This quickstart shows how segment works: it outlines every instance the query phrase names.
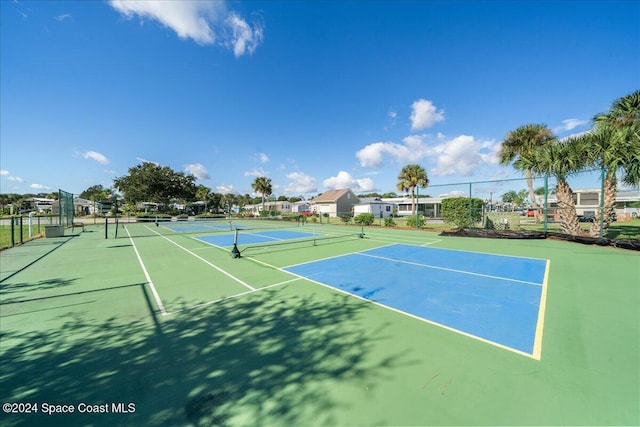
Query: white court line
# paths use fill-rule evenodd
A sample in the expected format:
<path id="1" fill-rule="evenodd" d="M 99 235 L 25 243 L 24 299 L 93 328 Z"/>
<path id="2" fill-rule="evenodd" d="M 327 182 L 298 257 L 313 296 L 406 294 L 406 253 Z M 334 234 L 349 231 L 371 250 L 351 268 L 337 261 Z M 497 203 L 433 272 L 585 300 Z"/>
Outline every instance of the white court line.
<path id="1" fill-rule="evenodd" d="M 148 283 L 150 287 L 155 300 L 157 305 L 160 310 L 162 315 L 167 315 L 167 311 L 166 311 L 164 306 L 154 285 L 152 280 L 144 264 L 135 244 L 125 224 L 124 228 L 127 233 L 141 267 Z"/>
<path id="2" fill-rule="evenodd" d="M 364 249 L 363 251 L 351 252 L 345 254 L 341 254 L 333 256 L 317 259 L 312 260 L 296 264 L 285 266 L 280 268 L 287 272 L 292 273 L 286 270 L 288 268 L 323 261 L 331 259 L 338 258 L 354 254 L 358 254 L 362 252 L 372 250 L 372 249 Z M 373 249 L 378 249 L 390 246 L 395 246 L 394 242 L 389 244 L 385 245 L 374 248 Z M 278 267 L 273 267 L 276 268 Z"/>
<path id="3" fill-rule="evenodd" d="M 246 295 L 259 292 L 260 291 L 289 283 L 303 279 L 300 277 L 295 277 L 295 278 L 263 287 L 251 290 L 225 297 L 203 303 L 198 304 L 178 310 L 172 312 L 168 312 L 167 315 L 171 315 L 182 312 L 210 305 L 224 301 L 232 299 Z"/>
<path id="4" fill-rule="evenodd" d="M 200 256 L 188 249 L 175 242 L 163 235 L 157 232 L 151 228 L 144 226 L 159 236 L 173 244 L 188 253 L 202 261 L 213 268 L 227 276 L 242 285 L 251 290 L 256 290 L 256 289 L 243 281 L 217 266 Z"/>
<path id="5" fill-rule="evenodd" d="M 417 237 L 402 238 L 403 243 L 400 243 L 398 238 L 389 237 L 377 235 L 373 234 L 366 234 L 368 239 L 372 241 L 393 242 L 397 244 L 402 244 L 424 246 L 430 245 L 443 241 L 440 239 L 429 239 L 430 241 L 426 243 L 423 243 L 425 239 Z M 404 243 L 405 242 L 411 242 L 409 243 Z"/>
<path id="6" fill-rule="evenodd" d="M 467 271 L 435 266 L 427 264 L 418 263 L 380 256 L 363 253 L 355 253 L 358 255 L 374 258 L 391 261 L 428 268 L 458 273 L 469 275 L 482 277 L 500 280 L 520 283 L 532 285 L 537 286 L 542 286 L 542 284 L 534 282 L 520 280 L 507 278 L 502 277 L 471 272 Z"/>

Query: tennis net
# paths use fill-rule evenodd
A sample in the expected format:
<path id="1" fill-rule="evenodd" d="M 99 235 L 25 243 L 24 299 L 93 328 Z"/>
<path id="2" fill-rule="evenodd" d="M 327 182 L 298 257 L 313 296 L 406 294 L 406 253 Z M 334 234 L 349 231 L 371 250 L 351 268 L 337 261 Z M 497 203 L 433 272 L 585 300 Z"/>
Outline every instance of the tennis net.
<path id="1" fill-rule="evenodd" d="M 185 220 L 166 217 L 154 217 L 156 218 L 132 219 L 128 220 L 124 218 L 118 219 L 115 229 L 115 238 L 166 236 L 182 234 L 207 235 L 221 233 L 231 233 L 235 230 L 282 230 L 303 228 L 305 224 L 301 221 L 281 219 L 227 218 L 199 219 Z"/>
<path id="2" fill-rule="evenodd" d="M 362 227 L 323 225 L 310 225 L 294 230 L 277 230 L 258 232 L 250 230 L 238 230 L 237 235 L 237 243 L 240 254 L 245 255 L 253 255 L 267 252 L 289 250 L 294 250 L 302 248 L 331 244 L 363 238 L 364 234 Z"/>

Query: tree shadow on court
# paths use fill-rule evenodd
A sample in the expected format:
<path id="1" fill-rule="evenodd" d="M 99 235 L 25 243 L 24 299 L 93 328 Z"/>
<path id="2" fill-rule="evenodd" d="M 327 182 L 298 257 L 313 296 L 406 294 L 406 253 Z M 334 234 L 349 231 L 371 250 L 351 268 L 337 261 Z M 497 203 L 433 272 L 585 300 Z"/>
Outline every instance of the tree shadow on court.
<path id="1" fill-rule="evenodd" d="M 81 402 L 99 405 L 108 404 L 109 413 L 43 416 L 0 415 L 0 424 L 5 426 L 28 425 L 43 421 L 50 425 L 252 425 L 334 425 L 341 422 L 334 415 L 336 411 L 350 407 L 349 392 L 361 394 L 358 398 L 361 402 L 366 388 L 373 389 L 397 367 L 410 363 L 400 352 L 389 356 L 376 355 L 375 349 L 385 337 L 385 325 L 373 331 L 368 324 L 370 305 L 345 296 L 321 291 L 307 296 L 293 296 L 279 288 L 164 317 L 154 313 L 151 319 L 133 319 L 113 316 L 98 323 L 82 312 L 66 312 L 55 319 L 60 325 L 33 331 L 4 330 L 2 337 L 0 395 L 2 402 L 18 401 L 77 405 Z M 112 403 L 135 404 L 135 413 L 115 414 Z"/>
<path id="2" fill-rule="evenodd" d="M 17 298 L 7 297 L 13 294 L 20 293 L 20 300 L 27 294 L 33 292 L 40 292 L 44 290 L 55 289 L 59 289 L 73 284 L 77 279 L 49 278 L 35 282 L 20 282 L 0 285 L 0 299 L 1 303 L 7 303 Z"/>

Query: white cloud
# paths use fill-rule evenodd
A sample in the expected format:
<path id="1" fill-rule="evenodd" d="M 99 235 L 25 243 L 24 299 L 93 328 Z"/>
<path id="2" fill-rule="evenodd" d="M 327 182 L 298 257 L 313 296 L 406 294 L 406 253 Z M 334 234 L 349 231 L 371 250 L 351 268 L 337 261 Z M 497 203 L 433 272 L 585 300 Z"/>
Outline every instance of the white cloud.
<path id="1" fill-rule="evenodd" d="M 88 151 L 82 154 L 85 159 L 90 159 L 95 161 L 101 164 L 109 164 L 109 159 L 108 161 L 107 157 L 100 153 L 95 151 Z"/>
<path id="2" fill-rule="evenodd" d="M 475 140 L 474 136 L 461 135 L 440 145 L 435 149 L 438 153 L 436 160 L 436 168 L 432 171 L 432 175 L 439 176 L 453 175 L 472 176 L 476 168 L 483 165 L 494 165 L 498 163 L 498 158 L 499 144 L 494 141 L 486 141 L 480 142 Z"/>
<path id="3" fill-rule="evenodd" d="M 589 123 L 587 120 L 577 119 L 567 119 L 562 121 L 562 125 L 559 126 L 554 128 L 553 131 L 554 133 L 558 133 L 572 130 L 576 128 L 576 127 L 580 127 L 585 125 Z"/>
<path id="4" fill-rule="evenodd" d="M 71 19 L 71 15 L 66 13 L 65 14 L 61 14 L 54 17 L 54 19 L 61 22 L 67 20 L 67 19 Z"/>
<path id="5" fill-rule="evenodd" d="M 385 155 L 391 157 L 394 162 L 403 165 L 411 163 L 418 163 L 434 151 L 424 141 L 430 137 L 427 135 L 411 135 L 403 139 L 403 144 L 392 142 L 377 142 L 366 146 L 357 152 L 355 156 L 359 159 L 361 167 L 378 167 L 382 165 Z"/>
<path id="6" fill-rule="evenodd" d="M 469 176 L 473 174 L 476 168 L 485 165 L 496 165 L 498 161 L 498 153 L 500 145 L 494 141 L 477 141 L 473 136 L 461 135 L 450 140 L 444 135 L 438 133 L 435 139 L 429 134 L 411 135 L 404 138 L 402 143 L 388 142 L 379 142 L 371 144 L 358 151 L 356 155 L 360 162 L 361 167 L 375 168 L 380 166 L 384 163 L 385 157 L 389 157 L 393 162 L 399 165 L 404 165 L 412 163 L 419 164 L 427 160 L 433 161 L 437 166 L 427 172 L 431 175 L 457 175 Z"/>
<path id="7" fill-rule="evenodd" d="M 199 180 L 209 180 L 210 176 L 207 170 L 203 165 L 199 163 L 189 164 L 185 165 L 185 171 L 194 176 Z"/>
<path id="8" fill-rule="evenodd" d="M 337 176 L 329 178 L 323 181 L 323 186 L 329 190 L 349 188 L 356 192 L 361 192 L 372 191 L 376 189 L 372 179 L 371 178 L 355 179 L 347 171 L 340 171 Z"/>
<path id="9" fill-rule="evenodd" d="M 267 172 L 263 170 L 265 169 L 260 168 L 258 169 L 253 169 L 252 171 L 248 171 L 244 172 L 244 176 L 251 176 L 258 177 L 267 176 L 270 174 Z"/>
<path id="10" fill-rule="evenodd" d="M 23 178 L 16 176 L 10 176 L 7 178 L 11 181 L 20 182 L 24 182 Z"/>
<path id="11" fill-rule="evenodd" d="M 254 26 L 252 27 L 243 19 L 233 12 L 225 19 L 225 23 L 231 31 L 232 36 L 227 40 L 226 45 L 232 48 L 235 56 L 238 57 L 246 54 L 253 54 L 258 45 L 261 43 L 264 37 L 264 31 L 262 25 L 254 22 Z"/>
<path id="12" fill-rule="evenodd" d="M 269 157 L 264 153 L 255 153 L 253 157 L 253 160 L 264 164 L 269 162 Z"/>
<path id="13" fill-rule="evenodd" d="M 412 123 L 411 130 L 418 130 L 431 127 L 436 123 L 444 120 L 444 111 L 437 111 L 436 107 L 430 100 L 420 99 L 412 104 L 412 112 L 410 118 Z"/>
<path id="14" fill-rule="evenodd" d="M 264 36 L 263 25 L 255 20 L 251 25 L 236 13 L 232 11 L 228 11 L 224 2 L 207 0 L 157 0 L 137 1 L 111 0 L 110 5 L 128 19 L 136 16 L 142 19 L 154 20 L 171 29 L 182 39 L 191 39 L 202 45 L 211 45 L 216 44 L 232 50 L 236 57 L 253 53 L 263 40 Z"/>
<path id="15" fill-rule="evenodd" d="M 235 193 L 235 189 L 233 185 L 232 184 L 226 185 L 228 184 L 222 184 L 216 187 L 216 192 L 223 194 L 228 194 Z"/>
<path id="16" fill-rule="evenodd" d="M 35 184 L 30 184 L 29 187 L 33 189 L 40 190 L 50 190 L 51 188 L 47 186 L 41 184 L 33 183 Z"/>
<path id="17" fill-rule="evenodd" d="M 0 170 L 0 176 L 9 176 L 10 174 L 11 173 L 7 170 Z"/>
<path id="18" fill-rule="evenodd" d="M 286 175 L 286 179 L 294 181 L 285 186 L 285 193 L 306 193 L 317 192 L 317 188 L 316 179 L 310 176 L 300 172 L 293 172 Z"/>
<path id="19" fill-rule="evenodd" d="M 443 197 L 441 198 L 450 197 L 467 197 L 468 195 L 468 193 L 464 191 L 458 190 L 454 190 L 447 193 L 443 193 L 438 195 L 438 197 Z"/>

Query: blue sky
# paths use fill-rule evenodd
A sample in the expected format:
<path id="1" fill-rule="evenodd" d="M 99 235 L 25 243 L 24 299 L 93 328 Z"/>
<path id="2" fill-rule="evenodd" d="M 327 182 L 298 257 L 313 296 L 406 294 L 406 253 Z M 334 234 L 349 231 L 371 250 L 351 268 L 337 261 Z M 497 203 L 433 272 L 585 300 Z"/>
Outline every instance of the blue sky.
<path id="1" fill-rule="evenodd" d="M 358 193 L 395 191 L 398 172 L 407 163 L 419 163 L 427 170 L 431 184 L 521 177 L 512 168 L 496 165 L 496 151 L 507 132 L 527 123 L 544 123 L 563 136 L 588 130 L 592 116 L 608 109 L 614 100 L 640 87 L 640 1 L 508 1 L 308 2 L 299 1 L 221 2 L 92 1 L 0 1 L 0 190 L 4 193 L 50 192 L 60 188 L 77 194 L 95 184 L 111 187 L 113 180 L 144 160 L 194 174 L 200 183 L 217 192 L 253 193 L 251 184 L 257 175 L 271 177 L 275 195 L 311 196 L 330 189 L 350 187 Z"/>

